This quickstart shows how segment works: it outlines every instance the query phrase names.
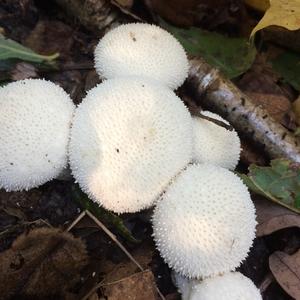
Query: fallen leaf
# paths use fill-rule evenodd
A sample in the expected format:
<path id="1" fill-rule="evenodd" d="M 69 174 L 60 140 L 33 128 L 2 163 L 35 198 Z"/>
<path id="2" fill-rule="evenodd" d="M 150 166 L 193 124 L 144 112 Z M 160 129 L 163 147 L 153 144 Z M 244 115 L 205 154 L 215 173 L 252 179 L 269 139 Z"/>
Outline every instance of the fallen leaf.
<path id="1" fill-rule="evenodd" d="M 256 56 L 256 49 L 254 45 L 243 38 L 231 38 L 218 33 L 206 31 L 199 28 L 193 27 L 189 29 L 184 29 L 175 27 L 161 21 L 161 26 L 165 28 L 173 34 L 181 43 L 187 52 L 192 55 L 200 55 L 211 65 L 218 68 L 229 78 L 233 78 L 238 76 L 250 68 Z"/>
<path id="2" fill-rule="evenodd" d="M 28 78 L 34 78 L 38 77 L 37 71 L 35 67 L 32 65 L 28 63 L 22 62 L 18 63 L 17 63 L 11 72 L 11 79 L 14 80 L 22 80 Z"/>
<path id="3" fill-rule="evenodd" d="M 271 25 L 275 25 L 280 26 L 286 28 L 290 30 L 296 30 L 300 28 L 300 0 L 270 0 L 270 6 L 263 17 L 252 31 L 251 33 L 251 37 L 255 35 L 256 32 L 262 29 Z"/>
<path id="4" fill-rule="evenodd" d="M 244 0 L 245 3 L 252 8 L 257 10 L 260 11 L 264 12 L 270 7 L 270 3 L 269 0 Z"/>
<path id="5" fill-rule="evenodd" d="M 300 216 L 296 213 L 286 208 L 271 202 L 261 197 L 254 197 L 254 203 L 256 208 L 257 220 L 258 224 L 256 228 L 256 235 L 259 237 L 263 236 L 268 235 L 274 232 L 285 228 L 296 227 L 300 227 Z"/>
<path id="6" fill-rule="evenodd" d="M 295 299 L 300 299 L 300 250 L 293 255 L 289 255 L 283 252 L 278 251 L 272 254 L 269 258 L 269 265 L 270 269 L 277 281 L 280 285 L 289 295 Z"/>
<path id="7" fill-rule="evenodd" d="M 48 62 L 52 61 L 58 57 L 60 55 L 57 53 L 47 56 L 45 55 L 41 55 L 36 53 L 30 49 L 10 39 L 6 39 L 3 35 L 0 35 L 0 60 L 13 59 L 19 59 L 25 61 L 40 63 L 43 62 Z"/>
<path id="8" fill-rule="evenodd" d="M 59 21 L 40 20 L 25 40 L 24 44 L 28 47 L 36 52 L 44 55 L 48 55 L 52 53 L 59 53 L 60 57 L 68 57 L 74 43 L 73 31 L 74 31 L 71 27 Z"/>
<path id="9" fill-rule="evenodd" d="M 296 90 L 300 91 L 300 54 L 293 52 L 289 51 L 285 51 L 272 60 L 271 61 L 274 70 L 279 73 L 284 80 L 286 82 L 287 82 L 293 86 Z M 300 21 L 300 16 L 299 19 Z"/>
<path id="10" fill-rule="evenodd" d="M 103 293 L 107 298 L 105 299 L 112 300 L 122 300 L 126 299 L 139 300 L 159 300 L 156 288 L 155 280 L 152 272 L 148 270 L 144 271 L 116 281 L 104 284 L 102 287 Z"/>
<path id="11" fill-rule="evenodd" d="M 39 228 L 31 230 L 28 234 L 23 234 L 16 239 L 12 245 L 11 248 L 0 254 L 0 263 L 1 267 L 0 280 L 0 292 L 3 299 L 9 299 L 13 296 L 19 298 L 22 296 L 43 299 L 52 296 L 60 299 L 66 290 L 79 280 L 79 273 L 82 268 L 87 262 L 87 256 L 84 243 L 79 239 L 74 238 L 70 233 L 66 233 L 54 228 Z"/>
<path id="12" fill-rule="evenodd" d="M 184 26 L 188 27 L 198 25 L 202 28 L 213 29 L 221 25 L 235 25 L 240 24 L 241 18 L 243 21 L 243 4 L 241 1 L 229 0 L 172 0 L 145 0 L 146 3 L 150 11 L 152 11 L 164 19 L 173 24 L 179 26 Z"/>
<path id="13" fill-rule="evenodd" d="M 285 159 L 276 159 L 271 161 L 271 166 L 265 167 L 254 165 L 250 165 L 248 175 L 242 174 L 240 176 L 251 191 L 263 196 L 295 212 L 300 213 L 300 165 Z"/>

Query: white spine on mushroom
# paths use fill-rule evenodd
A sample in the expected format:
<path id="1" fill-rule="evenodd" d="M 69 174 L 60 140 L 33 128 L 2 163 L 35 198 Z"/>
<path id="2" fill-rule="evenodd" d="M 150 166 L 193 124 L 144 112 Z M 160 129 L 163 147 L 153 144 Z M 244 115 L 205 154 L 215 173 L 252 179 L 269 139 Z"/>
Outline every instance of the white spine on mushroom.
<path id="1" fill-rule="evenodd" d="M 240 265 L 247 255 L 255 236 L 255 209 L 246 186 L 242 182 L 239 177 L 226 169 L 208 164 L 191 165 L 177 177 L 162 196 L 155 209 L 153 219 L 154 238 L 159 251 L 166 262 L 177 272 L 189 278 L 203 278 L 213 276 L 233 270 Z"/>
<path id="2" fill-rule="evenodd" d="M 230 131 L 208 120 L 197 117 L 193 117 L 194 150 L 193 151 L 193 161 L 201 163 L 208 162 L 225 168 L 233 170 L 236 166 L 239 160 L 241 147 L 239 138 L 235 130 Z M 218 115 L 207 111 L 200 111 L 203 115 L 223 122 L 229 126 L 228 122 Z"/>
<path id="3" fill-rule="evenodd" d="M 217 276 L 213 278 L 205 279 L 204 281 L 192 285 L 189 297 L 185 300 L 262 300 L 262 297 L 258 289 L 250 279 L 238 272 L 231 272 L 225 274 L 221 276 Z"/>
<path id="4" fill-rule="evenodd" d="M 192 128 L 192 119 L 187 109 L 177 96 L 172 91 L 156 82 L 145 79 L 129 78 L 116 78 L 104 82 L 91 90 L 76 111 L 71 132 L 70 151 L 70 165 L 74 176 L 84 191 L 93 199 L 108 209 L 118 213 L 129 212 L 135 212 L 151 206 L 172 178 L 191 160 L 192 144 L 191 132 Z"/>
<path id="5" fill-rule="evenodd" d="M 140 23 L 133 23 L 131 24 L 121 25 L 107 33 L 100 41 L 95 50 L 95 66 L 99 75 L 108 79 L 118 77 L 124 77 L 132 75 L 146 77 L 155 79 L 161 83 L 166 84 L 169 88 L 174 89 L 181 85 L 187 77 L 188 71 L 188 61 L 184 50 L 180 43 L 169 33 L 158 26 Z"/>
<path id="6" fill-rule="evenodd" d="M 67 166 L 67 147 L 71 122 L 75 106 L 67 93 L 60 87 L 49 81 L 37 79 L 29 79 L 11 83 L 1 88 L 0 89 L 0 187 L 10 191 L 27 190 L 31 188 L 36 187 L 58 176 L 63 169 Z"/>

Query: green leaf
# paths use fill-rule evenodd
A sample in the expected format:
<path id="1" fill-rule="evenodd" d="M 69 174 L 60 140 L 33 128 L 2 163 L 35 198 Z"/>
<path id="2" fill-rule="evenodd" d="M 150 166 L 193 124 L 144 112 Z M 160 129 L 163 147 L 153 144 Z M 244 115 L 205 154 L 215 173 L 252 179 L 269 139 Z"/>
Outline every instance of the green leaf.
<path id="1" fill-rule="evenodd" d="M 248 175 L 240 174 L 240 175 L 244 182 L 252 192 L 259 194 L 281 205 L 286 207 L 295 212 L 300 213 L 300 165 L 285 159 L 276 159 L 271 161 L 271 166 L 267 167 L 263 167 L 252 164 L 250 166 Z"/>
<path id="2" fill-rule="evenodd" d="M 3 35 L 0 35 L 0 60 L 15 59 L 19 59 L 25 61 L 40 63 L 43 62 L 50 62 L 57 58 L 60 55 L 57 53 L 48 56 L 44 55 L 40 55 L 36 53 L 30 49 L 10 39 L 6 39 Z"/>
<path id="3" fill-rule="evenodd" d="M 290 51 L 286 51 L 278 56 L 273 60 L 271 62 L 274 70 L 278 72 L 283 78 L 284 80 L 293 86 L 296 90 L 300 91 L 300 54 L 295 53 Z"/>
<path id="4" fill-rule="evenodd" d="M 253 43 L 244 38 L 231 38 L 218 33 L 206 31 L 199 28 L 193 27 L 189 29 L 184 29 L 175 27 L 168 24 L 161 20 L 160 25 L 166 29 L 176 37 L 186 50 L 188 54 L 201 56 L 211 65 L 219 69 L 229 78 L 233 78 L 242 74 L 251 67 L 256 55 L 256 49 Z"/>
<path id="5" fill-rule="evenodd" d="M 135 243 L 139 243 L 140 241 L 133 237 L 133 236 L 129 230 L 124 224 L 123 220 L 112 212 L 106 210 L 95 203 L 87 197 L 87 195 L 82 192 L 78 186 L 79 185 L 74 185 L 72 189 L 72 199 L 83 209 L 88 210 L 92 213 L 100 220 L 108 224 L 111 224 L 119 233 L 121 235 L 126 239 L 131 242 Z"/>

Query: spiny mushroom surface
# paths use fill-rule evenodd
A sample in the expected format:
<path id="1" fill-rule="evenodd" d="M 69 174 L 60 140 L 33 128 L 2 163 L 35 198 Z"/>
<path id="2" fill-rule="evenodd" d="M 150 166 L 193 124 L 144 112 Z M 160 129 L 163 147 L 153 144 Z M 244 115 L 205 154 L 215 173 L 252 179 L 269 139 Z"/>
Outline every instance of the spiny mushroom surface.
<path id="1" fill-rule="evenodd" d="M 0 89 L 0 187 L 8 191 L 17 191 L 37 187 L 54 178 L 67 166 L 67 146 L 69 139 L 69 133 L 71 121 L 75 106 L 67 93 L 60 87 L 49 81 L 38 79 L 29 79 L 11 83 L 1 88 Z"/>
<path id="2" fill-rule="evenodd" d="M 108 32 L 100 41 L 95 50 L 95 66 L 97 71 L 100 76 L 108 79 L 118 77 L 125 77 L 129 75 L 141 76 L 155 79 L 160 82 L 167 85 L 169 88 L 174 89 L 180 86 L 186 78 L 188 73 L 188 61 L 184 50 L 180 43 L 169 33 L 161 28 L 155 25 L 140 23 L 132 23 L 120 26 Z"/>
<path id="3" fill-rule="evenodd" d="M 258 289 L 250 279 L 238 272 L 231 272 L 223 275 L 207 279 L 199 283 L 193 284 L 188 298 L 184 298 L 187 300 L 262 300 L 262 297 Z"/>
<path id="4" fill-rule="evenodd" d="M 154 211 L 153 220 L 154 239 L 162 257 L 175 271 L 189 278 L 203 278 L 213 276 L 233 270 L 240 265 L 247 255 L 255 236 L 255 209 L 246 186 L 242 182 L 235 174 L 223 168 L 208 164 L 189 165 L 173 182 L 162 196 Z"/>
<path id="5" fill-rule="evenodd" d="M 83 190 L 95 201 L 116 213 L 135 212 L 151 206 L 169 182 L 191 159 L 192 145 L 192 119 L 187 109 L 177 96 L 168 88 L 150 80 L 134 78 L 116 78 L 104 82 L 91 90 L 76 111 L 71 132 L 70 151 L 70 165 L 74 176 Z"/>
<path id="6" fill-rule="evenodd" d="M 193 158 L 195 162 L 203 163 L 206 162 L 210 163 L 229 169 L 233 170 L 236 166 L 239 160 L 241 148 L 240 140 L 235 130 L 231 131 L 208 120 L 195 116 L 193 119 L 193 125 L 194 143 Z M 200 111 L 203 115 L 222 122 L 228 125 L 230 124 L 217 114 L 206 111 Z"/>

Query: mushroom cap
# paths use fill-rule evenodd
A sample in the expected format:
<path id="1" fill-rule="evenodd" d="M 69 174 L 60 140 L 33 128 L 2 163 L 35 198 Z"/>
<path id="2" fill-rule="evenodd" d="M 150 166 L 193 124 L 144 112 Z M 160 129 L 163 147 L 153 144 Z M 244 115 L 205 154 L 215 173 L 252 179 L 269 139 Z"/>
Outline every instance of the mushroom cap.
<path id="1" fill-rule="evenodd" d="M 70 151 L 70 165 L 74 176 L 83 190 L 94 200 L 107 209 L 117 213 L 134 212 L 150 207 L 170 181 L 191 160 L 192 144 L 192 120 L 189 112 L 180 99 L 168 88 L 150 80 L 134 78 L 116 78 L 105 81 L 88 92 L 87 96 L 77 108 L 71 132 Z"/>
<path id="2" fill-rule="evenodd" d="M 238 272 L 231 272 L 223 275 L 207 279 L 199 283 L 192 286 L 190 296 L 188 300 L 228 300 L 262 300 L 262 297 L 258 289 L 250 279 Z"/>
<path id="3" fill-rule="evenodd" d="M 231 131 L 212 122 L 198 117 L 193 117 L 194 148 L 193 153 L 193 161 L 200 163 L 209 163 L 233 170 L 236 166 L 239 160 L 241 148 L 240 140 L 235 130 Z M 229 126 L 228 122 L 218 115 L 207 111 L 201 111 L 201 114 L 206 116 L 223 122 Z"/>
<path id="4" fill-rule="evenodd" d="M 140 23 L 131 23 L 129 24 L 121 25 L 108 32 L 99 42 L 95 50 L 95 67 L 99 75 L 108 79 L 118 77 L 125 77 L 130 75 L 148 77 L 167 85 L 169 88 L 174 89 L 181 85 L 187 77 L 189 67 L 186 53 L 181 45 L 170 33 L 155 25 Z"/>
<path id="5" fill-rule="evenodd" d="M 0 89 L 0 187 L 8 191 L 12 191 L 27 190 L 43 184 L 59 175 L 62 170 L 67 166 L 67 147 L 71 122 L 75 106 L 67 93 L 60 87 L 49 81 L 38 79 L 27 79 L 8 84 Z"/>
<path id="6" fill-rule="evenodd" d="M 247 255 L 255 237 L 255 209 L 246 187 L 238 176 L 224 168 L 207 164 L 189 165 L 174 181 L 162 196 L 154 211 L 153 224 L 154 237 L 157 247 L 165 261 L 177 272 L 189 278 L 203 278 L 213 276 L 233 270 L 240 265 Z"/>

